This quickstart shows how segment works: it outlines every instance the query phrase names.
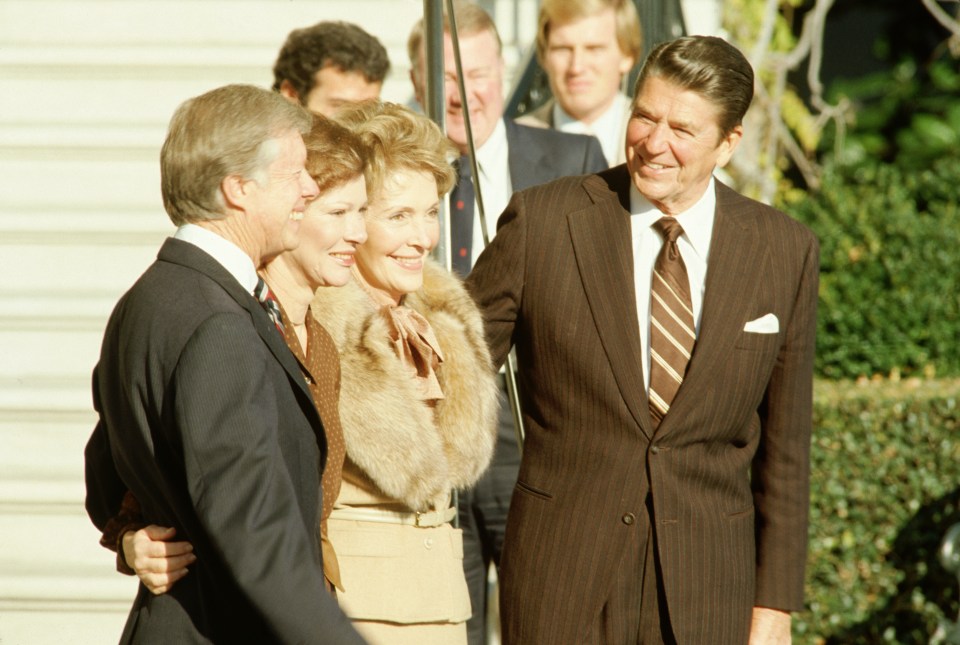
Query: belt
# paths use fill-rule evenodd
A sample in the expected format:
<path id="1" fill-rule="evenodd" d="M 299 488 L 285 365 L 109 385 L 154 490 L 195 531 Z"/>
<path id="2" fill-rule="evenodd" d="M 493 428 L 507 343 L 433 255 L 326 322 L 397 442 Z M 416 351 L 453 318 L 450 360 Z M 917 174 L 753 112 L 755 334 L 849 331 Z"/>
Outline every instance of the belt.
<path id="1" fill-rule="evenodd" d="M 391 511 L 374 507 L 347 507 L 343 508 L 336 508 L 331 512 L 330 519 L 374 522 L 407 525 L 423 528 L 436 527 L 451 522 L 456 515 L 457 509 L 452 507 L 439 511 L 415 512 Z"/>

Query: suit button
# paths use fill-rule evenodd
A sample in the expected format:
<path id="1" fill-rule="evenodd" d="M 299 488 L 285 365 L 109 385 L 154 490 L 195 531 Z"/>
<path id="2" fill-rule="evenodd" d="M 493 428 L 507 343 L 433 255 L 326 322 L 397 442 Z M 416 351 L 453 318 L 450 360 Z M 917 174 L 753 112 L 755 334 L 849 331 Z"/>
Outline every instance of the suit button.
<path id="1" fill-rule="evenodd" d="M 433 538 L 429 537 L 428 537 L 424 539 L 424 545 L 427 550 L 432 549 L 434 542 Z"/>
<path id="2" fill-rule="evenodd" d="M 655 445 L 651 446 L 650 451 L 653 454 L 657 454 L 660 452 L 660 448 L 658 445 Z"/>
<path id="3" fill-rule="evenodd" d="M 633 513 L 627 513 L 622 516 L 622 522 L 626 525 L 631 525 L 635 523 L 636 518 Z"/>

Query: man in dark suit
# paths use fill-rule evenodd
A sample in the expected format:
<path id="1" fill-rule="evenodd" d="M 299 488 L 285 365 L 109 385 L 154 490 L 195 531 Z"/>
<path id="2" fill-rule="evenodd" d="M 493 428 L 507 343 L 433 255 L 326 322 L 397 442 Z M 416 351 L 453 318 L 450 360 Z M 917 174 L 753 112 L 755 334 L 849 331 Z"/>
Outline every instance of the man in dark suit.
<path id="1" fill-rule="evenodd" d="M 809 231 L 780 212 L 738 194 L 712 177 L 714 169 L 726 164 L 742 136 L 742 119 L 753 96 L 753 71 L 741 52 L 716 37 L 689 37 L 663 44 L 651 53 L 637 82 L 626 138 L 627 163 L 595 175 L 563 179 L 516 194 L 499 221 L 497 237 L 480 258 L 467 283 L 484 311 L 492 354 L 501 363 L 513 344 L 518 354 L 526 437 L 519 478 L 513 495 L 501 565 L 501 616 L 504 645 L 555 643 L 601 644 L 658 643 L 729 645 L 790 642 L 790 612 L 802 609 L 808 514 L 813 355 L 818 277 L 818 242 Z"/>
<path id="2" fill-rule="evenodd" d="M 480 179 L 489 235 L 493 237 L 496 216 L 507 206 L 511 193 L 561 177 L 595 172 L 608 167 L 599 142 L 592 136 L 567 134 L 538 127 L 524 126 L 503 117 L 503 62 L 500 39 L 492 18 L 476 4 L 457 3 L 455 11 L 466 93 L 480 174 Z M 520 461 L 513 418 L 506 401 L 506 387 L 502 384 L 503 399 L 501 403 L 497 445 L 490 469 L 473 489 L 459 493 L 459 516 L 464 535 L 464 565 L 474 613 L 467 625 L 470 645 L 481 645 L 485 642 L 486 580 L 490 563 L 499 564 L 510 497 L 516 480 Z M 462 173 L 469 170 L 469 149 L 463 105 L 459 94 L 449 19 L 445 17 L 444 49 L 446 126 L 447 136 L 461 150 L 460 185 L 451 194 L 450 209 L 453 267 L 462 277 L 467 275 L 483 248 L 480 219 L 472 196 L 462 197 L 464 180 L 473 192 L 473 182 Z M 417 98 L 422 104 L 425 96 L 425 68 L 423 46 L 423 21 L 416 23 L 408 41 L 412 80 Z"/>
<path id="3" fill-rule="evenodd" d="M 299 369 L 263 304 L 271 301 L 255 272 L 264 262 L 299 243 L 298 230 L 306 200 L 317 195 L 317 186 L 304 169 L 306 154 L 301 135 L 310 128 L 310 114 L 276 94 L 250 86 L 231 85 L 186 101 L 174 114 L 161 154 L 162 193 L 166 210 L 178 230 L 161 248 L 156 261 L 120 300 L 109 320 L 93 382 L 93 398 L 100 420 L 86 448 L 87 511 L 99 529 L 118 512 L 127 488 L 139 501 L 144 520 L 174 528 L 178 537 L 191 543 L 197 558 L 189 574 L 166 594 L 153 596 L 141 585 L 122 636 L 122 642 L 177 643 L 240 642 L 363 643 L 323 586 L 318 541 L 319 477 L 326 451 L 323 428 Z"/>

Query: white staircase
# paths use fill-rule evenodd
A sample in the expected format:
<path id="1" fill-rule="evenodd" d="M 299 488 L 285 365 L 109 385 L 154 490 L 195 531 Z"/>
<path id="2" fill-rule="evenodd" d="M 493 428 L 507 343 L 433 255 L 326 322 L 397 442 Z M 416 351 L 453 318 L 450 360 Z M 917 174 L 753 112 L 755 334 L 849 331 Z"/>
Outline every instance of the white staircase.
<path id="1" fill-rule="evenodd" d="M 4 645 L 99 644 L 117 641 L 136 588 L 135 580 L 114 572 L 113 554 L 97 545 L 99 536 L 83 510 L 83 448 L 96 420 L 90 402 L 90 375 L 97 358 L 103 327 L 114 302 L 148 265 L 172 227 L 161 207 L 158 156 L 169 117 L 181 101 L 228 82 L 244 82 L 270 87 L 273 61 L 289 30 L 330 18 L 358 23 L 385 43 L 393 66 L 382 97 L 404 103 L 411 99 L 405 38 L 424 8 L 421 0 L 0 0 L 0 527 L 0 529 L 0 642 Z M 512 0 L 492 2 L 506 42 L 508 64 L 518 60 L 513 25 L 517 16 L 532 21 L 536 0 L 520 0 L 524 12 L 515 14 Z"/>

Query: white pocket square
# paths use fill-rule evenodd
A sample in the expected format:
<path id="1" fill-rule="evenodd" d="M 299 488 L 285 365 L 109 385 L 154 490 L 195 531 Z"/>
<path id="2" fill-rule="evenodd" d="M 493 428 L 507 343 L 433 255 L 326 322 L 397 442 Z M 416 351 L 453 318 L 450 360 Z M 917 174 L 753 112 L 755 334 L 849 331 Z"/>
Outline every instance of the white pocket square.
<path id="1" fill-rule="evenodd" d="M 769 313 L 759 318 L 748 322 L 744 325 L 744 332 L 752 333 L 769 334 L 779 333 L 779 322 L 777 317 L 773 313 Z"/>

